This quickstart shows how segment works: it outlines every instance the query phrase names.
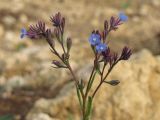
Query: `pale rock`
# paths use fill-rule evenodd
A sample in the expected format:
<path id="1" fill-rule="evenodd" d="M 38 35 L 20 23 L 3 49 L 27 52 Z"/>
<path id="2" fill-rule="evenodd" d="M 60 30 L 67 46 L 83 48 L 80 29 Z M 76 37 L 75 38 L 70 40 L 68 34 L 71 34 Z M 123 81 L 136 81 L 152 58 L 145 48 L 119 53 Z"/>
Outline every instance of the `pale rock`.
<path id="1" fill-rule="evenodd" d="M 153 0 L 151 1 L 154 6 L 159 7 L 160 5 L 160 0 Z"/>
<path id="2" fill-rule="evenodd" d="M 143 16 L 147 16 L 149 11 L 149 6 L 145 5 L 143 5 L 140 9 L 140 14 Z"/>
<path id="3" fill-rule="evenodd" d="M 124 61 L 118 64 L 108 78 L 108 80 L 113 79 L 117 79 L 121 81 L 121 82 L 118 86 L 114 87 L 108 85 L 102 87 L 96 95 L 94 103 L 93 115 L 92 119 L 95 120 L 130 120 L 128 119 L 137 120 L 158 120 L 160 111 L 159 106 L 160 97 L 159 93 L 159 89 L 160 75 L 156 70 L 158 65 L 160 64 L 157 60 L 158 57 L 155 58 L 148 50 L 143 50 L 135 54 L 131 57 L 130 61 Z M 78 102 L 74 85 L 73 82 L 69 84 L 65 84 L 55 98 L 51 99 L 41 99 L 36 102 L 34 108 L 29 112 L 28 116 L 30 116 L 41 113 L 46 113 L 52 115 L 50 116 L 55 116 L 60 119 L 65 119 L 70 112 L 74 116 L 74 120 L 80 120 L 80 114 Z M 98 77 L 96 77 L 94 88 L 99 81 Z M 86 71 L 90 71 L 87 66 Z"/>
<path id="4" fill-rule="evenodd" d="M 40 114 L 33 115 L 28 118 L 28 120 L 60 120 L 58 119 L 54 119 L 52 118 L 48 115 L 44 113 L 38 113 Z"/>
<path id="5" fill-rule="evenodd" d="M 4 17 L 2 21 L 5 22 L 3 23 L 9 27 L 11 27 L 15 24 L 16 20 L 13 16 L 9 15 L 8 15 Z"/>
<path id="6" fill-rule="evenodd" d="M 27 81 L 21 76 L 14 76 L 9 79 L 7 81 L 5 87 L 6 85 L 5 89 L 6 87 L 7 91 L 11 91 L 15 88 L 19 88 L 24 86 L 27 85 Z"/>

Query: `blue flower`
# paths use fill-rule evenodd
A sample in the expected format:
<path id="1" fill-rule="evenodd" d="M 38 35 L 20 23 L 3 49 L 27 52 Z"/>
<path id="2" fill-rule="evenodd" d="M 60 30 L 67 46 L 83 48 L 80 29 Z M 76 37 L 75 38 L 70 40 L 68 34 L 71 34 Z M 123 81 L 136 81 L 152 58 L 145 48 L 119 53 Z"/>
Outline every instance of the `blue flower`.
<path id="1" fill-rule="evenodd" d="M 23 29 L 22 27 L 21 32 L 20 38 L 22 39 L 23 38 L 27 35 L 27 30 L 24 28 Z"/>
<path id="2" fill-rule="evenodd" d="M 120 20 L 124 22 L 128 20 L 128 16 L 125 15 L 125 13 L 121 12 L 120 11 L 119 16 Z"/>
<path id="3" fill-rule="evenodd" d="M 99 34 L 94 33 L 93 32 L 89 38 L 89 40 L 90 44 L 95 46 L 96 45 L 100 43 L 101 42 L 101 38 Z"/>
<path id="4" fill-rule="evenodd" d="M 96 46 L 96 50 L 101 53 L 102 52 L 103 52 L 107 49 L 107 45 L 102 43 L 101 43 L 97 45 Z"/>

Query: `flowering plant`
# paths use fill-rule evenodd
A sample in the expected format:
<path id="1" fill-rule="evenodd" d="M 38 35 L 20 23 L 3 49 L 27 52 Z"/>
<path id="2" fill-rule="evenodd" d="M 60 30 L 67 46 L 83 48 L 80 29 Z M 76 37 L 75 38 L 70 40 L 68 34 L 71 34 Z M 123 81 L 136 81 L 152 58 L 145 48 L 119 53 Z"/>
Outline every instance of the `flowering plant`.
<path id="1" fill-rule="evenodd" d="M 110 21 L 105 20 L 104 24 L 104 28 L 101 32 L 97 30 L 94 30 L 91 34 L 89 38 L 89 42 L 91 46 L 92 50 L 94 54 L 93 67 L 88 81 L 86 85 L 84 82 L 81 78 L 77 78 L 70 64 L 70 50 L 72 46 L 72 41 L 69 37 L 65 39 L 64 37 L 65 23 L 65 18 L 60 15 L 62 14 L 58 13 L 50 17 L 50 21 L 52 22 L 54 28 L 53 32 L 50 28 L 46 28 L 46 26 L 44 22 L 40 21 L 35 25 L 31 25 L 28 30 L 24 29 L 21 30 L 21 38 L 26 37 L 24 36 L 31 38 L 29 39 L 34 39 L 45 38 L 45 39 L 49 45 L 52 53 L 60 59 L 58 60 L 53 60 L 52 63 L 54 68 L 59 68 L 68 69 L 73 77 L 73 81 L 75 82 L 75 85 L 77 92 L 78 99 L 79 101 L 82 114 L 82 119 L 85 120 L 89 120 L 91 115 L 93 100 L 100 87 L 104 84 L 108 84 L 114 86 L 118 85 L 121 82 L 118 80 L 113 80 L 107 81 L 106 79 L 112 70 L 118 62 L 124 60 L 128 60 L 132 54 L 131 49 L 125 46 L 122 50 L 121 54 L 119 56 L 117 53 L 111 52 L 107 39 L 108 34 L 112 31 L 114 31 L 118 29 L 119 25 L 120 25 L 128 19 L 128 18 L 124 13 L 120 13 L 118 17 L 112 17 L 111 16 Z M 99 83 L 96 88 L 93 88 L 93 85 L 95 78 L 96 75 L 100 75 L 100 79 Z M 55 40 L 57 40 L 61 47 L 63 52 L 62 54 L 57 51 L 55 47 Z M 91 93 L 91 88 L 94 89 Z M 106 70 L 107 68 L 107 72 L 105 72 Z"/>

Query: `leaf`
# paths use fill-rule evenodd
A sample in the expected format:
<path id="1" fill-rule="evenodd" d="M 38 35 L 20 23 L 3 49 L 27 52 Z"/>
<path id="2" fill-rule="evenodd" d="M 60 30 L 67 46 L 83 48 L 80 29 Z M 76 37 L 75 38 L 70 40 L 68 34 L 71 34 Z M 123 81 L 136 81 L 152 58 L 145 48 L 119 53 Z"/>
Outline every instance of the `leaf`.
<path id="1" fill-rule="evenodd" d="M 100 75 L 101 75 L 100 66 L 99 62 L 97 62 L 95 66 L 96 68 L 96 72 Z"/>
<path id="2" fill-rule="evenodd" d="M 79 102 L 81 108 L 82 110 L 82 101 L 80 93 L 80 89 L 77 87 L 76 88 L 77 94 Z"/>
<path id="3" fill-rule="evenodd" d="M 94 62 L 94 63 L 96 71 L 99 75 L 101 75 L 100 66 L 99 62 L 97 61 Z"/>
<path id="4" fill-rule="evenodd" d="M 84 83 L 82 79 L 81 79 L 78 85 L 78 86 L 81 91 L 83 91 L 84 87 Z"/>
<path id="5" fill-rule="evenodd" d="M 89 84 L 88 88 L 88 92 L 92 86 L 94 80 L 96 75 L 96 72 L 95 72 L 92 77 L 90 81 L 89 79 L 89 83 L 87 84 Z"/>
<path id="6" fill-rule="evenodd" d="M 86 114 L 85 117 L 86 115 L 86 120 L 89 120 L 92 110 L 92 97 L 90 95 L 88 98 L 87 109 Z"/>

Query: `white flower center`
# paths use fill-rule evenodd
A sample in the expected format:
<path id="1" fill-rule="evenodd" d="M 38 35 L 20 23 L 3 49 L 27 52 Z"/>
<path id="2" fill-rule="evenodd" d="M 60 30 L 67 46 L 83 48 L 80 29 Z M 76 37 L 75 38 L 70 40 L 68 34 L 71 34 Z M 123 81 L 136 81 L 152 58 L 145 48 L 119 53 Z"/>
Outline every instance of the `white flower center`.
<path id="1" fill-rule="evenodd" d="M 93 38 L 93 41 L 96 41 L 96 38 Z"/>
<path id="2" fill-rule="evenodd" d="M 101 45 L 100 49 L 103 50 L 103 47 Z"/>

